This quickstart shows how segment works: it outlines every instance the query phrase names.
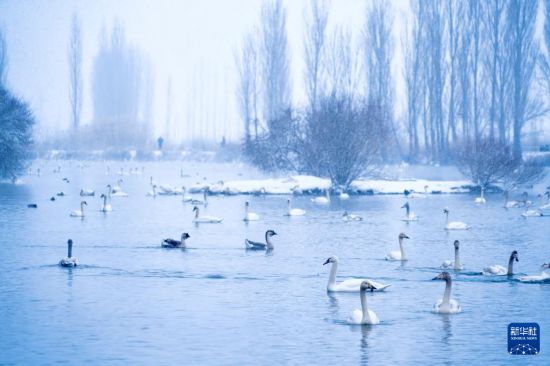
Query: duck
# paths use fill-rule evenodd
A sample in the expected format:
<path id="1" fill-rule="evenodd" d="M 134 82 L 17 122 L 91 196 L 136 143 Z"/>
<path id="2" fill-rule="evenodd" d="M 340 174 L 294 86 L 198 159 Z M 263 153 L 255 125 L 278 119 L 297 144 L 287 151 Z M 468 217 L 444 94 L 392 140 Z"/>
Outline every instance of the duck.
<path id="1" fill-rule="evenodd" d="M 270 229 L 266 231 L 265 236 L 265 243 L 250 241 L 252 240 L 245 239 L 245 243 L 246 249 L 251 250 L 265 250 L 270 251 L 274 249 L 274 247 L 271 241 L 271 238 L 276 235 L 278 235 L 274 230 Z"/>
<path id="2" fill-rule="evenodd" d="M 165 239 L 161 242 L 161 247 L 166 248 L 181 248 L 185 249 L 186 247 L 186 239 L 190 239 L 190 235 L 185 232 L 181 234 L 181 236 L 180 241 L 173 239 L 169 238 Z"/>
<path id="3" fill-rule="evenodd" d="M 480 192 L 480 197 L 478 197 L 474 200 L 475 204 L 484 204 L 486 203 L 486 199 L 484 198 L 484 194 L 485 188 L 483 187 L 481 187 Z"/>
<path id="4" fill-rule="evenodd" d="M 530 275 L 518 277 L 518 280 L 522 282 L 542 282 L 546 281 L 550 279 L 550 274 L 546 271 L 550 269 L 550 263 L 546 263 L 541 266 L 541 273 L 538 275 Z"/>
<path id="5" fill-rule="evenodd" d="M 519 260 L 518 253 L 515 249 L 511 254 L 509 258 L 508 265 L 508 269 L 500 265 L 494 265 L 484 268 L 482 274 L 488 276 L 513 276 L 513 265 L 514 261 L 518 262 Z"/>
<path id="6" fill-rule="evenodd" d="M 79 264 L 76 258 L 72 257 L 72 251 L 73 243 L 72 239 L 69 239 L 67 243 L 68 248 L 68 252 L 67 257 L 63 258 L 59 261 L 59 265 L 63 267 L 75 267 Z"/>
<path id="7" fill-rule="evenodd" d="M 330 200 L 329 189 L 325 190 L 325 196 L 319 196 L 311 199 L 311 203 L 312 202 L 316 204 L 325 205 L 330 203 Z"/>
<path id="8" fill-rule="evenodd" d="M 406 217 L 402 218 L 402 221 L 410 222 L 411 221 L 418 221 L 418 217 L 415 213 L 410 210 L 410 206 L 408 202 L 407 202 L 400 208 L 405 208 L 406 212 L 405 216 Z"/>
<path id="9" fill-rule="evenodd" d="M 355 309 L 347 320 L 347 323 L 353 325 L 375 325 L 380 323 L 379 317 L 377 315 L 373 310 L 368 309 L 367 304 L 367 297 L 366 295 L 367 291 L 374 291 L 374 286 L 368 281 L 363 281 L 360 285 L 360 291 L 361 309 Z"/>
<path id="10" fill-rule="evenodd" d="M 408 259 L 405 254 L 403 246 L 403 239 L 410 239 L 406 234 L 402 233 L 400 233 L 398 237 L 398 238 L 400 249 L 399 251 L 392 251 L 388 253 L 385 257 L 386 260 L 399 261 L 407 261 Z"/>
<path id="11" fill-rule="evenodd" d="M 66 196 L 66 193 L 64 191 L 60 191 L 56 193 L 56 196 L 61 197 Z"/>
<path id="12" fill-rule="evenodd" d="M 453 314 L 460 313 L 462 310 L 459 304 L 455 299 L 451 299 L 451 290 L 452 282 L 450 274 L 447 272 L 442 272 L 431 280 L 442 280 L 446 282 L 445 290 L 443 298 L 437 301 L 434 305 L 432 310 L 434 313 L 447 314 Z"/>
<path id="13" fill-rule="evenodd" d="M 107 195 L 103 194 L 99 197 L 103 199 L 103 202 L 100 209 L 101 212 L 111 212 L 112 210 L 112 206 L 109 202 L 108 204 L 108 199 Z"/>
<path id="14" fill-rule="evenodd" d="M 305 215 L 306 211 L 302 209 L 296 208 L 292 208 L 290 199 L 287 199 L 287 206 L 288 204 L 287 213 L 286 212 L 285 216 L 301 216 Z"/>
<path id="15" fill-rule="evenodd" d="M 218 217 L 212 216 L 200 216 L 199 213 L 199 209 L 196 205 L 195 207 L 194 205 L 193 212 L 195 212 L 195 217 L 192 222 L 199 223 L 220 223 L 224 220 L 223 219 Z"/>
<path id="16" fill-rule="evenodd" d="M 84 206 L 87 206 L 87 202 L 85 201 L 81 201 L 81 208 L 82 209 L 78 210 L 71 211 L 70 216 L 73 217 L 82 217 L 82 219 L 85 215 L 84 214 Z"/>
<path id="17" fill-rule="evenodd" d="M 369 282 L 373 286 L 372 290 L 379 292 L 383 291 L 391 285 L 387 284 L 383 284 L 369 279 L 348 279 L 338 283 L 336 283 L 336 275 L 338 268 L 339 258 L 336 256 L 330 256 L 322 265 L 330 264 L 332 265 L 327 286 L 327 292 L 356 292 L 360 291 L 361 283 L 365 281 Z"/>
<path id="18" fill-rule="evenodd" d="M 26 205 L 28 206 L 26 207 L 31 208 L 38 208 L 38 205 L 35 203 L 30 203 Z"/>
<path id="19" fill-rule="evenodd" d="M 470 226 L 463 222 L 457 221 L 449 222 L 449 214 L 450 212 L 446 207 L 443 211 L 446 216 L 446 221 L 445 230 L 466 230 L 470 229 Z"/>
<path id="20" fill-rule="evenodd" d="M 81 189 L 80 194 L 80 196 L 95 196 L 95 191 L 90 189 Z"/>
<path id="21" fill-rule="evenodd" d="M 509 193 L 506 189 L 503 194 L 505 198 L 504 208 L 516 208 L 520 206 L 520 201 L 516 201 L 514 200 L 510 201 L 509 198 Z"/>
<path id="22" fill-rule="evenodd" d="M 441 267 L 446 269 L 448 268 L 452 268 L 455 270 L 461 270 L 464 268 L 461 264 L 459 252 L 460 241 L 456 240 L 454 242 L 455 256 L 455 258 L 454 262 L 453 262 L 449 260 L 444 261 Z"/>
<path id="23" fill-rule="evenodd" d="M 245 203 L 245 215 L 243 219 L 243 221 L 247 221 L 245 222 L 252 221 L 258 221 L 259 219 L 259 215 L 255 213 L 251 212 L 249 212 L 249 203 L 247 200 Z"/>
<path id="24" fill-rule="evenodd" d="M 126 197 L 129 195 L 123 191 L 121 187 L 122 182 L 123 184 L 123 179 L 119 179 L 114 187 L 112 187 L 112 192 L 111 190 L 110 196 L 119 197 Z"/>
<path id="25" fill-rule="evenodd" d="M 362 221 L 363 219 L 362 217 L 357 215 L 351 214 L 346 211 L 344 211 L 342 218 L 345 221 Z"/>

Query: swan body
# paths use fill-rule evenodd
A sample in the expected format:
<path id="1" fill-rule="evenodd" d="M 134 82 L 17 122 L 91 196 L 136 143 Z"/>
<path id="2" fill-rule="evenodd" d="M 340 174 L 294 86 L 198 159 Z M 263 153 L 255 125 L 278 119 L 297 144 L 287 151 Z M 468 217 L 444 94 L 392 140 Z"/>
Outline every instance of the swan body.
<path id="1" fill-rule="evenodd" d="M 178 193 L 174 188 L 166 185 L 159 185 L 157 186 L 158 190 L 158 194 L 161 195 L 177 195 Z"/>
<path id="2" fill-rule="evenodd" d="M 349 200 L 350 199 L 350 195 L 342 190 L 339 195 L 339 199 L 343 201 L 345 200 Z"/>
<path id="3" fill-rule="evenodd" d="M 289 198 L 287 201 L 288 206 L 287 213 L 284 215 L 289 216 L 301 216 L 305 215 L 306 211 L 302 209 L 296 208 L 292 208 L 291 205 L 291 201 Z"/>
<path id="4" fill-rule="evenodd" d="M 339 260 L 337 256 L 332 256 L 326 260 L 323 264 L 324 265 L 331 263 L 332 265 L 327 286 L 327 292 L 356 292 L 360 291 L 361 284 L 366 281 L 372 286 L 372 291 L 380 292 L 384 290 L 391 285 L 384 284 L 368 279 L 348 279 L 338 283 L 336 281 L 336 275 L 338 267 Z"/>
<path id="5" fill-rule="evenodd" d="M 445 230 L 466 230 L 471 229 L 469 225 L 463 222 L 457 221 L 449 222 L 449 211 L 448 209 L 444 209 L 444 213 L 446 216 L 446 221 Z"/>
<path id="6" fill-rule="evenodd" d="M 410 210 L 410 206 L 408 202 L 407 202 L 400 208 L 404 208 L 406 209 L 406 213 L 404 218 L 402 218 L 402 221 L 410 222 L 411 221 L 418 221 L 418 217 L 415 213 Z"/>
<path id="7" fill-rule="evenodd" d="M 122 190 L 121 185 L 123 181 L 124 180 L 120 179 L 116 182 L 118 183 L 113 187 L 112 188 L 110 193 L 109 196 L 120 197 L 126 197 L 129 195 Z"/>
<path id="8" fill-rule="evenodd" d="M 366 291 L 374 291 L 372 284 L 367 281 L 363 281 L 360 285 L 361 310 L 357 309 L 353 311 L 351 315 L 347 321 L 348 324 L 357 325 L 375 325 L 381 323 L 376 313 L 367 307 L 367 302 Z"/>
<path id="9" fill-rule="evenodd" d="M 455 240 L 454 244 L 455 252 L 455 259 L 453 263 L 451 260 L 445 260 L 441 266 L 441 268 L 447 269 L 451 268 L 455 270 L 461 270 L 464 268 L 461 264 L 459 252 L 459 241 Z"/>
<path id="10" fill-rule="evenodd" d="M 199 223 L 220 223 L 224 220 L 223 219 L 215 216 L 200 216 L 199 213 L 199 208 L 196 206 L 194 206 L 193 210 L 195 213 L 195 217 L 192 222 Z"/>
<path id="11" fill-rule="evenodd" d="M 100 209 L 101 212 L 111 212 L 112 210 L 112 205 L 109 203 L 107 201 L 108 198 L 107 197 L 105 194 L 102 194 L 101 197 L 103 200 L 103 202 Z"/>
<path id="12" fill-rule="evenodd" d="M 521 216 L 526 217 L 524 218 L 531 217 L 539 217 L 544 216 L 541 212 L 537 210 L 529 209 L 522 213 Z"/>
<path id="13" fill-rule="evenodd" d="M 84 190 L 86 189 L 81 189 L 80 194 L 80 196 L 95 196 L 95 191 L 93 190 L 88 189 Z"/>
<path id="14" fill-rule="evenodd" d="M 509 276 L 513 275 L 513 265 L 514 261 L 518 262 L 519 260 L 518 256 L 518 252 L 514 250 L 511 254 L 509 260 L 508 265 L 508 269 L 500 265 L 492 265 L 487 267 L 483 269 L 482 274 L 486 276 Z"/>
<path id="15" fill-rule="evenodd" d="M 550 263 L 546 263 L 541 266 L 541 273 L 538 275 L 532 275 L 522 276 L 518 278 L 519 281 L 524 282 L 542 282 L 546 281 L 550 279 L 550 275 L 547 271 L 550 267 Z"/>
<path id="16" fill-rule="evenodd" d="M 266 231 L 265 236 L 265 243 L 257 242 L 246 239 L 245 238 L 245 243 L 246 249 L 253 250 L 267 250 L 269 251 L 274 249 L 274 247 L 271 241 L 271 238 L 277 234 L 275 231 L 270 229 Z"/>
<path id="17" fill-rule="evenodd" d="M 79 264 L 76 258 L 72 257 L 72 249 L 73 243 L 71 239 L 69 239 L 67 245 L 68 243 L 68 253 L 67 257 L 63 258 L 59 261 L 59 265 L 63 267 L 75 267 Z"/>
<path id="18" fill-rule="evenodd" d="M 325 205 L 330 203 L 330 199 L 329 192 L 330 191 L 326 190 L 326 195 L 324 196 L 319 196 L 311 199 L 311 203 L 312 202 L 316 204 Z"/>
<path id="19" fill-rule="evenodd" d="M 251 212 L 249 212 L 249 203 L 247 200 L 245 203 L 245 216 L 243 219 L 243 221 L 258 221 L 259 219 L 259 215 L 255 213 Z"/>
<path id="20" fill-rule="evenodd" d="M 161 247 L 166 248 L 186 248 L 186 239 L 190 238 L 190 235 L 187 233 L 182 233 L 180 240 L 180 241 L 173 239 L 167 238 L 169 239 L 164 239 L 161 243 Z"/>
<path id="21" fill-rule="evenodd" d="M 398 237 L 399 241 L 400 250 L 398 251 L 390 251 L 385 257 L 386 260 L 401 261 L 406 261 L 408 260 L 404 251 L 403 244 L 403 239 L 409 239 L 409 238 L 406 234 L 402 233 L 400 233 Z"/>
<path id="22" fill-rule="evenodd" d="M 456 300 L 450 298 L 451 294 L 451 288 L 452 282 L 450 274 L 447 272 L 443 272 L 439 275 L 432 279 L 435 280 L 442 280 L 446 282 L 445 292 L 443 298 L 437 301 L 434 305 L 432 310 L 434 313 L 449 314 L 455 314 L 461 312 L 461 308 L 459 304 Z"/>
<path id="23" fill-rule="evenodd" d="M 157 186 L 155 185 L 153 185 L 151 190 L 147 192 L 146 196 L 152 197 L 156 197 L 157 195 Z"/>
<path id="24" fill-rule="evenodd" d="M 362 217 L 357 215 L 351 214 L 349 214 L 346 210 L 341 218 L 345 221 L 362 221 L 363 219 Z"/>
<path id="25" fill-rule="evenodd" d="M 73 217 L 84 217 L 84 206 L 87 206 L 87 202 L 86 201 L 82 201 L 81 204 L 81 209 L 79 210 L 75 210 L 70 212 L 70 216 Z"/>
<path id="26" fill-rule="evenodd" d="M 509 199 L 509 195 L 508 191 L 505 191 L 504 194 L 505 200 L 504 207 L 507 208 L 515 208 L 520 207 L 520 206 L 522 202 L 513 200 L 511 202 Z"/>

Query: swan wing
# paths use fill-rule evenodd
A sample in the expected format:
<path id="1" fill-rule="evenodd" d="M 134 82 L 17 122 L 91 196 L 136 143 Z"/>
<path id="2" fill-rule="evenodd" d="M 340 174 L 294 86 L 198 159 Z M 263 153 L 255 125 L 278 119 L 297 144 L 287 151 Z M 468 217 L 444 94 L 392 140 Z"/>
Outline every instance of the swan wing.
<path id="1" fill-rule="evenodd" d="M 360 290 L 360 286 L 364 279 L 348 279 L 334 285 L 331 290 L 333 291 L 342 292 L 359 292 Z"/>
<path id="2" fill-rule="evenodd" d="M 451 268 L 453 264 L 451 260 L 446 260 L 442 263 L 441 268 Z"/>
<path id="3" fill-rule="evenodd" d="M 379 324 L 380 322 L 380 321 L 377 315 L 374 311 L 369 309 L 368 312 L 370 320 L 371 321 L 367 321 L 366 324 Z"/>
<path id="4" fill-rule="evenodd" d="M 483 269 L 483 275 L 489 275 L 487 276 L 494 275 L 506 275 L 507 273 L 507 269 L 500 265 L 493 265 Z"/>
<path id="5" fill-rule="evenodd" d="M 359 309 L 355 309 L 351 314 L 347 321 L 348 324 L 352 324 L 357 325 L 362 324 L 362 320 L 363 314 L 361 310 Z"/>
<path id="6" fill-rule="evenodd" d="M 390 284 L 384 284 L 368 279 L 366 280 L 376 289 L 373 291 L 379 292 L 383 291 L 387 288 L 391 286 Z"/>
<path id="7" fill-rule="evenodd" d="M 258 221 L 260 216 L 255 213 L 249 213 L 245 216 L 244 221 Z"/>
<path id="8" fill-rule="evenodd" d="M 401 260 L 401 252 L 399 251 L 390 251 L 385 257 L 386 260 Z"/>
<path id="9" fill-rule="evenodd" d="M 449 230 L 466 230 L 470 228 L 466 223 L 462 222 L 451 222 L 447 224 L 446 229 Z"/>
<path id="10" fill-rule="evenodd" d="M 267 245 L 264 243 L 251 241 L 247 239 L 245 239 L 245 243 L 247 247 L 247 248 L 252 249 L 262 250 L 267 248 Z"/>
<path id="11" fill-rule="evenodd" d="M 181 245 L 181 241 L 176 240 L 169 238 L 163 240 L 161 245 L 165 247 L 176 247 Z"/>

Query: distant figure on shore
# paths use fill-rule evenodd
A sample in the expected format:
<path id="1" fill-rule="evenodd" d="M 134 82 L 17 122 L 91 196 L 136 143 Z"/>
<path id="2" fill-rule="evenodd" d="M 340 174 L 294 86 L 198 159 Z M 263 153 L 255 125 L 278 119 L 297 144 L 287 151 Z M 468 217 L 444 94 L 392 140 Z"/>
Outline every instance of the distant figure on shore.
<path id="1" fill-rule="evenodd" d="M 161 137 L 158 137 L 157 142 L 159 151 L 160 150 L 162 150 L 164 142 L 164 141 L 163 137 L 159 136 Z"/>

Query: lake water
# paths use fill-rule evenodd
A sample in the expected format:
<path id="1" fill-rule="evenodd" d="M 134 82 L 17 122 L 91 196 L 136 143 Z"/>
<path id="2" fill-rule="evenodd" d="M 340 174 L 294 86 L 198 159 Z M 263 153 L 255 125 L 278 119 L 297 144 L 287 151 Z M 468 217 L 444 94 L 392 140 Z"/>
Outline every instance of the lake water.
<path id="1" fill-rule="evenodd" d="M 225 218 L 222 224 L 192 225 L 192 206 L 181 202 L 181 196 L 146 198 L 151 174 L 158 183 L 189 186 L 206 177 L 208 182 L 263 176 L 245 166 L 198 163 L 89 163 L 41 161 L 33 166 L 41 168 L 42 176 L 23 176 L 24 185 L 0 184 L 0 365 L 94 364 L 169 365 L 179 364 L 246 365 L 367 364 L 371 365 L 426 364 L 550 364 L 550 284 L 527 284 L 514 280 L 453 273 L 453 297 L 461 303 L 463 313 L 447 316 L 430 313 L 433 305 L 443 294 L 444 282 L 430 280 L 441 271 L 438 267 L 446 259 L 453 259 L 453 240 L 460 239 L 464 272 L 475 272 L 490 264 L 506 265 L 511 250 L 519 251 L 518 273 L 537 274 L 541 264 L 550 261 L 550 218 L 521 218 L 522 209 L 502 209 L 502 195 L 488 195 L 485 206 L 475 206 L 474 195 L 437 195 L 409 200 L 413 210 L 422 218 L 408 225 L 400 220 L 404 196 L 361 196 L 342 203 L 335 197 L 329 206 L 315 206 L 307 196 L 294 197 L 294 206 L 308 210 L 305 217 L 285 218 L 286 196 L 210 196 L 205 213 Z M 366 277 L 393 285 L 386 292 L 369 294 L 369 306 L 382 321 L 376 326 L 348 326 L 345 319 L 360 305 L 358 293 L 327 295 L 326 285 L 330 268 L 322 263 L 332 254 L 340 257 L 339 278 Z M 507 325 L 512 322 L 539 322 L 543 338 L 539 356 L 508 356 L 507 351 Z M 123 187 L 130 197 L 113 197 L 113 213 L 101 214 L 99 194 L 120 177 L 115 173 L 122 167 L 145 167 L 143 175 L 124 176 Z M 244 238 L 261 240 L 266 229 L 277 231 L 272 254 L 244 250 Z M 404 244 L 410 261 L 403 265 L 383 260 L 386 252 L 398 249 L 397 236 L 402 230 L 412 238 Z M 187 251 L 160 249 L 161 238 L 178 238 L 184 230 L 190 234 Z M 96 197 L 86 197 L 88 207 L 86 219 L 68 217 L 70 211 L 79 208 L 81 187 L 96 189 Z M 448 233 L 444 229 L 443 207 L 451 209 L 451 219 L 470 223 L 472 230 Z M 65 256 L 67 238 L 74 240 L 74 254 L 81 264 L 75 269 L 60 268 L 56 263 Z M 244 201 L 250 200 L 251 210 L 262 216 L 260 221 L 246 224 L 242 221 Z M 343 209 L 365 217 L 364 222 L 342 222 Z M 52 202 L 48 199 L 61 189 L 68 194 Z M 39 204 L 37 210 L 25 207 L 32 202 Z M 180 166 L 189 176 L 180 179 Z M 60 164 L 62 173 L 51 172 Z M 104 174 L 108 164 L 112 174 Z"/>

